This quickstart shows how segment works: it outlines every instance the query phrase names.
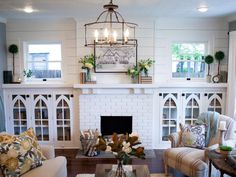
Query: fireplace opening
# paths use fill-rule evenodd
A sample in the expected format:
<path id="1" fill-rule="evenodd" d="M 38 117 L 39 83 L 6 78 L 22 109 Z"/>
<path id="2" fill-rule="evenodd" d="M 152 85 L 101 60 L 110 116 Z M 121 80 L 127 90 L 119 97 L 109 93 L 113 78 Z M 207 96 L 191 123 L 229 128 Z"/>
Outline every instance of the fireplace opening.
<path id="1" fill-rule="evenodd" d="M 104 136 L 108 135 L 112 135 L 114 132 L 119 134 L 132 133 L 132 116 L 101 116 L 101 134 Z"/>

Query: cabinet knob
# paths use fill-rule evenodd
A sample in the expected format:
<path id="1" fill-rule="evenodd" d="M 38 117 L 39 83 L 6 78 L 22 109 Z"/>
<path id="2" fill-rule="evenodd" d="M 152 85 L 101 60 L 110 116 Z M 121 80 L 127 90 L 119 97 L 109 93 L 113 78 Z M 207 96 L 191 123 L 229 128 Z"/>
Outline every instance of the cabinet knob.
<path id="1" fill-rule="evenodd" d="M 206 94 L 205 92 L 204 96 L 208 96 L 207 92 Z"/>
<path id="2" fill-rule="evenodd" d="M 75 95 L 71 94 L 70 97 L 73 98 L 74 96 Z"/>
<path id="3" fill-rule="evenodd" d="M 31 96 L 27 95 L 25 96 L 28 98 Z"/>
<path id="4" fill-rule="evenodd" d="M 184 92 L 183 94 L 182 92 L 182 96 L 185 96 Z"/>
<path id="5" fill-rule="evenodd" d="M 48 95 L 49 98 L 51 98 L 51 95 Z"/>
<path id="6" fill-rule="evenodd" d="M 162 96 L 162 93 L 159 93 L 159 96 Z"/>

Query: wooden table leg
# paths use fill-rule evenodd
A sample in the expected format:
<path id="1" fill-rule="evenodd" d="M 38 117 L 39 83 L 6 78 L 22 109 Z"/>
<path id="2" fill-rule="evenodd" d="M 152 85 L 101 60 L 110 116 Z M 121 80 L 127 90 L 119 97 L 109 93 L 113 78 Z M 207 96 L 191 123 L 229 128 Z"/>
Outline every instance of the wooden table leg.
<path id="1" fill-rule="evenodd" d="M 209 166 L 208 177 L 211 177 L 212 164 L 211 160 L 209 160 Z"/>
<path id="2" fill-rule="evenodd" d="M 220 170 L 221 176 L 222 177 L 224 177 L 224 173 L 221 171 Z"/>

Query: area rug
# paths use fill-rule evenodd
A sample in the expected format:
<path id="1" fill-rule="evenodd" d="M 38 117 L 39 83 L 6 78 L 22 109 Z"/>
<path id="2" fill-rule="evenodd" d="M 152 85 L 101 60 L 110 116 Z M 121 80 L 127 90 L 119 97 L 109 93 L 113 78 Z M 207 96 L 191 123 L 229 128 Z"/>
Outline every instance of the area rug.
<path id="1" fill-rule="evenodd" d="M 99 155 L 91 157 L 90 157 L 83 155 L 82 150 L 79 150 L 76 156 L 76 158 L 114 158 L 114 155 L 112 153 L 108 152 L 101 151 Z M 155 151 L 151 149 L 146 149 L 144 150 L 145 154 L 145 158 L 156 158 Z M 135 156 L 134 158 L 136 158 Z"/>
<path id="2" fill-rule="evenodd" d="M 171 175 L 167 176 L 164 175 L 166 174 L 160 173 L 154 173 L 149 175 L 152 177 L 173 177 Z M 75 177 L 95 177 L 95 174 L 79 174 Z"/>

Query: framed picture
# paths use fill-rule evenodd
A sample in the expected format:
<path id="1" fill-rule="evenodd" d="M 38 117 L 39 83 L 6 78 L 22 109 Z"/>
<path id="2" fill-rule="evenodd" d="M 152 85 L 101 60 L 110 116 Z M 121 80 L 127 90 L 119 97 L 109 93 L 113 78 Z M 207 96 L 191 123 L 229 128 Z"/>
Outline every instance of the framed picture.
<path id="1" fill-rule="evenodd" d="M 126 73 L 128 68 L 133 65 L 137 65 L 137 45 L 133 46 L 132 45 L 128 46 L 120 46 L 112 45 L 102 46 L 104 47 L 94 45 L 95 66 L 95 72 L 98 73 Z"/>

